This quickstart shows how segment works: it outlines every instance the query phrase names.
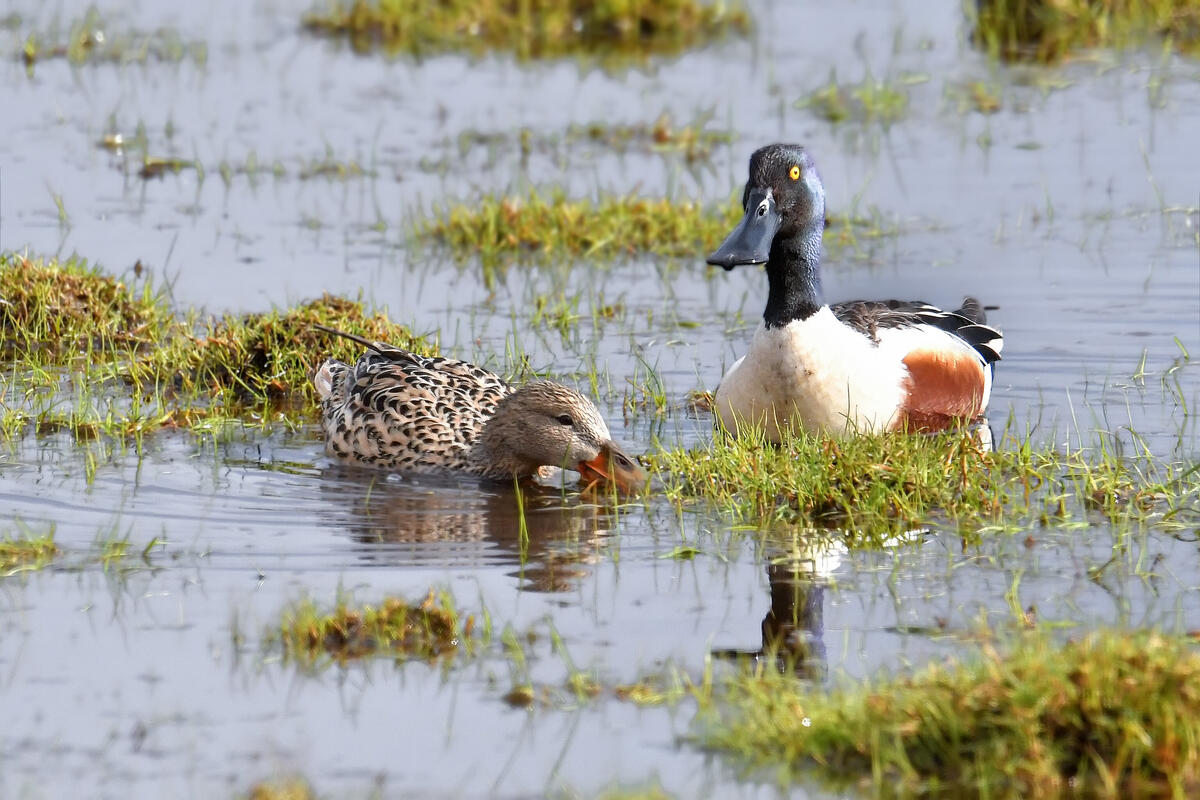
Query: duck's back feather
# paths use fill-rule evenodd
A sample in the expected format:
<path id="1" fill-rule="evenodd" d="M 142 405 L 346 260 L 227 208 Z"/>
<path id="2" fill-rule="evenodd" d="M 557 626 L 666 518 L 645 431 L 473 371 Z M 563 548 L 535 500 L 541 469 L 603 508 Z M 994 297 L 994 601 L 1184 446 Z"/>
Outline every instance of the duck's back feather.
<path id="1" fill-rule="evenodd" d="M 346 460 L 409 471 L 450 469 L 476 471 L 468 456 L 485 423 L 493 416 L 500 401 L 513 391 L 511 387 L 494 373 L 470 363 L 447 358 L 422 356 L 381 342 L 369 342 L 369 349 L 353 366 L 329 360 L 317 374 L 318 390 L 326 382 L 331 390 L 321 398 L 323 424 L 330 454 Z"/>
<path id="2" fill-rule="evenodd" d="M 924 301 L 901 301 L 897 300 L 875 301 L 855 300 L 832 305 L 831 310 L 840 321 L 878 343 L 882 332 L 886 330 L 930 326 L 946 332 L 962 340 L 978 353 L 987 366 L 1000 359 L 1003 340 L 1000 331 L 986 325 L 986 311 L 976 298 L 967 297 L 960 308 L 954 311 L 945 311 Z"/>

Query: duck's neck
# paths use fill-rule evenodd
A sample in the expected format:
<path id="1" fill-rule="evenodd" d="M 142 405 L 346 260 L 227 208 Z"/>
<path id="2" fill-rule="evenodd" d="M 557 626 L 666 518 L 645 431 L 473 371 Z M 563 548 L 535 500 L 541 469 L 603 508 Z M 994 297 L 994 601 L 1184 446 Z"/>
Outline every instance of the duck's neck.
<path id="1" fill-rule="evenodd" d="M 509 426 L 502 414 L 497 414 L 487 421 L 476 440 L 468 451 L 467 457 L 471 470 L 486 477 L 500 479 L 515 477 L 525 477 L 535 474 L 538 470 L 538 465 L 518 455 L 507 440 L 506 432 Z"/>
<path id="2" fill-rule="evenodd" d="M 769 285 L 768 299 L 764 313 L 764 323 L 767 328 L 782 327 L 794 321 L 806 319 L 817 312 L 824 304 L 821 291 L 820 268 L 822 245 L 823 220 L 817 220 L 787 238 L 778 237 L 773 241 L 766 269 Z"/>
<path id="3" fill-rule="evenodd" d="M 499 479 L 510 477 L 523 477 L 530 474 L 536 470 L 523 461 L 502 450 L 492 448 L 481 441 L 477 441 L 470 449 L 468 455 L 471 470 L 477 474 L 490 478 Z"/>

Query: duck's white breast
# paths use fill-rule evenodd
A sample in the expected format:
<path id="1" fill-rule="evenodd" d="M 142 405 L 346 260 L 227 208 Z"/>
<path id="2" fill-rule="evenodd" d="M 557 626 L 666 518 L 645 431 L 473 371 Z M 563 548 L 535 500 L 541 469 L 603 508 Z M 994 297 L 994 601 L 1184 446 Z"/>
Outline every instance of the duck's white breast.
<path id="1" fill-rule="evenodd" d="M 834 433 L 868 432 L 886 429 L 896 419 L 905 394 L 906 367 L 894 351 L 882 350 L 865 336 L 838 321 L 827 306 L 808 318 L 775 328 L 758 327 L 747 354 L 728 371 L 717 391 L 714 404 L 725 427 L 734 430 L 743 425 L 761 426 L 770 440 L 779 441 L 788 425 Z"/>

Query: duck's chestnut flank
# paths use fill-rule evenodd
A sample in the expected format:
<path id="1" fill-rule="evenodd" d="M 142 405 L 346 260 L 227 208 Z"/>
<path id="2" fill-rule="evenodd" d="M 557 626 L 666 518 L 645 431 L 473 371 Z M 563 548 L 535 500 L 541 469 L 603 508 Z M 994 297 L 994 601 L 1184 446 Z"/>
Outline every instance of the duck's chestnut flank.
<path id="1" fill-rule="evenodd" d="M 764 429 L 769 438 L 779 441 L 787 428 L 796 427 L 839 434 L 894 429 L 934 430 L 981 417 L 988 404 L 995 361 L 1000 359 L 1002 335 L 987 324 L 981 303 L 968 296 L 958 310 L 949 313 L 922 301 L 853 301 L 828 305 L 823 298 L 820 270 L 825 212 L 825 190 L 811 155 L 800 145 L 775 144 L 753 152 L 743 199 L 744 218 L 707 260 L 728 270 L 739 265 L 763 264 L 769 281 L 763 320 L 747 352 L 726 374 L 716 393 L 714 407 L 722 423 L 731 431 L 747 425 Z"/>

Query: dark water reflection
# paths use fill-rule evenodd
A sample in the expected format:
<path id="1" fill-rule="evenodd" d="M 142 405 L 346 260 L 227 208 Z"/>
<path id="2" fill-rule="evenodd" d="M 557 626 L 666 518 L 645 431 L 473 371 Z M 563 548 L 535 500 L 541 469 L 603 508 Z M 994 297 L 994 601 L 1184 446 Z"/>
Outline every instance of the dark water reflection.
<path id="1" fill-rule="evenodd" d="M 719 648 L 712 650 L 715 657 L 736 660 L 768 661 L 774 669 L 812 680 L 822 680 L 827 674 L 826 651 L 823 620 L 827 583 L 825 578 L 815 574 L 800 563 L 769 563 L 766 569 L 769 591 L 769 607 L 761 623 L 761 647 L 746 650 Z"/>
<path id="2" fill-rule="evenodd" d="M 518 589 L 539 592 L 561 592 L 576 589 L 580 580 L 589 574 L 588 566 L 604 557 L 619 520 L 615 507 L 584 500 L 569 485 L 560 489 L 527 485 L 519 488 L 505 484 L 444 476 L 399 477 L 353 468 L 335 466 L 323 469 L 319 492 L 331 507 L 341 507 L 335 516 L 353 539 L 364 563 L 390 566 L 427 563 L 434 565 L 519 565 L 519 570 L 508 574 L 518 579 Z"/>

